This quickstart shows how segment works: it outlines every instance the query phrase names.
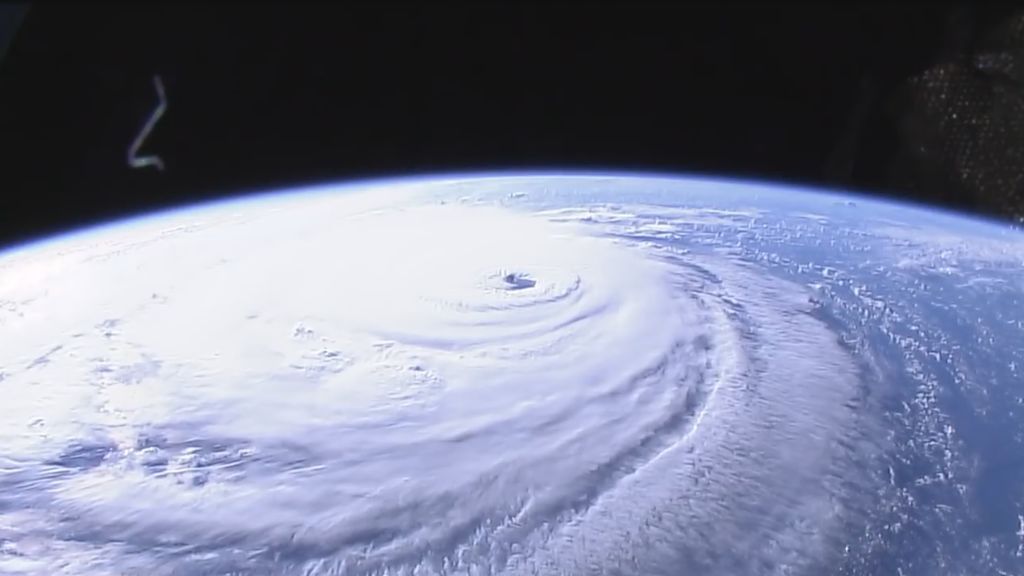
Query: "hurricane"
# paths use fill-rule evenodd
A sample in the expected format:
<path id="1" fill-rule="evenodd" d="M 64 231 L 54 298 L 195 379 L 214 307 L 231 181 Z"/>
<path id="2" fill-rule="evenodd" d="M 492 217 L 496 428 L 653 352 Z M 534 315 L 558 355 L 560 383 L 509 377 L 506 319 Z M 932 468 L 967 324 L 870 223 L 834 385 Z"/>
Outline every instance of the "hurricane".
<path id="1" fill-rule="evenodd" d="M 901 502 L 893 464 L 902 441 L 884 407 L 897 394 L 888 355 L 850 334 L 840 289 L 853 287 L 841 267 L 793 260 L 767 249 L 752 258 L 744 243 L 776 234 L 828 244 L 826 216 L 789 216 L 780 227 L 754 201 L 732 200 L 727 208 L 687 207 L 683 195 L 670 205 L 634 191 L 682 184 L 639 180 L 519 177 L 398 180 L 257 196 L 113 223 L 0 254 L 0 572 L 10 574 L 787 574 L 856 573 L 877 558 L 876 516 Z M 616 194 L 591 197 L 595 189 L 610 186 Z M 783 264 L 814 280 L 778 271 Z"/>

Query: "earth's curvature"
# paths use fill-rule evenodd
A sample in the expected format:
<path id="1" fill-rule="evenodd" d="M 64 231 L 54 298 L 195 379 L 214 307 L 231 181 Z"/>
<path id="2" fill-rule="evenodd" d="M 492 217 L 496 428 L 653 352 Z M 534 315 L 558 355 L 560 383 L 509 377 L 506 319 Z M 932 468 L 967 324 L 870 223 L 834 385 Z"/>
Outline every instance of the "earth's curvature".
<path id="1" fill-rule="evenodd" d="M 1024 234 L 999 225 L 917 208 L 777 185 L 620 174 L 501 174 L 414 178 L 329 186 L 193 207 L 78 232 L 0 253 L 0 574 L 141 575 L 491 574 L 844 575 L 1024 574 Z"/>

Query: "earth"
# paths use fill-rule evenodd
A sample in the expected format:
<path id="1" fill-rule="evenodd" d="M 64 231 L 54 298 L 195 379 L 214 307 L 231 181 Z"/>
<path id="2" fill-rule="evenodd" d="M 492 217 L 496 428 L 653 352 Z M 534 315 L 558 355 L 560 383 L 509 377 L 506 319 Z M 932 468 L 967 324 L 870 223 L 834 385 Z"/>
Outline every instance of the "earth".
<path id="1" fill-rule="evenodd" d="M 1024 575 L 1024 233 L 1004 225 L 919 207 L 776 184 L 617 173 L 507 173 L 448 175 L 325 185 L 249 196 L 138 217 L 11 248 L 0 256 L 0 573 L 58 575 L 397 574 Z"/>

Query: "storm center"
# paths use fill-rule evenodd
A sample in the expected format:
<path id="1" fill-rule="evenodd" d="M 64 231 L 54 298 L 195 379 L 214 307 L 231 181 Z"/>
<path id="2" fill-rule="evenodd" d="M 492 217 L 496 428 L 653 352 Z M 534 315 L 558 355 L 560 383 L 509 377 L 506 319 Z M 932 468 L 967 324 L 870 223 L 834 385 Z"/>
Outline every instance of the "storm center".
<path id="1" fill-rule="evenodd" d="M 536 285 L 536 281 L 531 278 L 528 274 L 520 273 L 509 273 L 504 275 L 503 279 L 506 290 L 519 290 L 531 288 Z"/>

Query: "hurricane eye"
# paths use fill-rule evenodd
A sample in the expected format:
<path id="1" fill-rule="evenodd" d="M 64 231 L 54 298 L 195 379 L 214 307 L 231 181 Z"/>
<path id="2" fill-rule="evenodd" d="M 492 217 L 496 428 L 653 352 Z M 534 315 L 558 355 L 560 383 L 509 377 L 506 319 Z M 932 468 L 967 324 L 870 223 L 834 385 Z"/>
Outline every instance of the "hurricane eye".
<path id="1" fill-rule="evenodd" d="M 510 273 L 505 275 L 503 279 L 506 285 L 506 290 L 519 290 L 532 288 L 536 286 L 536 281 L 531 278 L 526 274 L 514 273 Z"/>

